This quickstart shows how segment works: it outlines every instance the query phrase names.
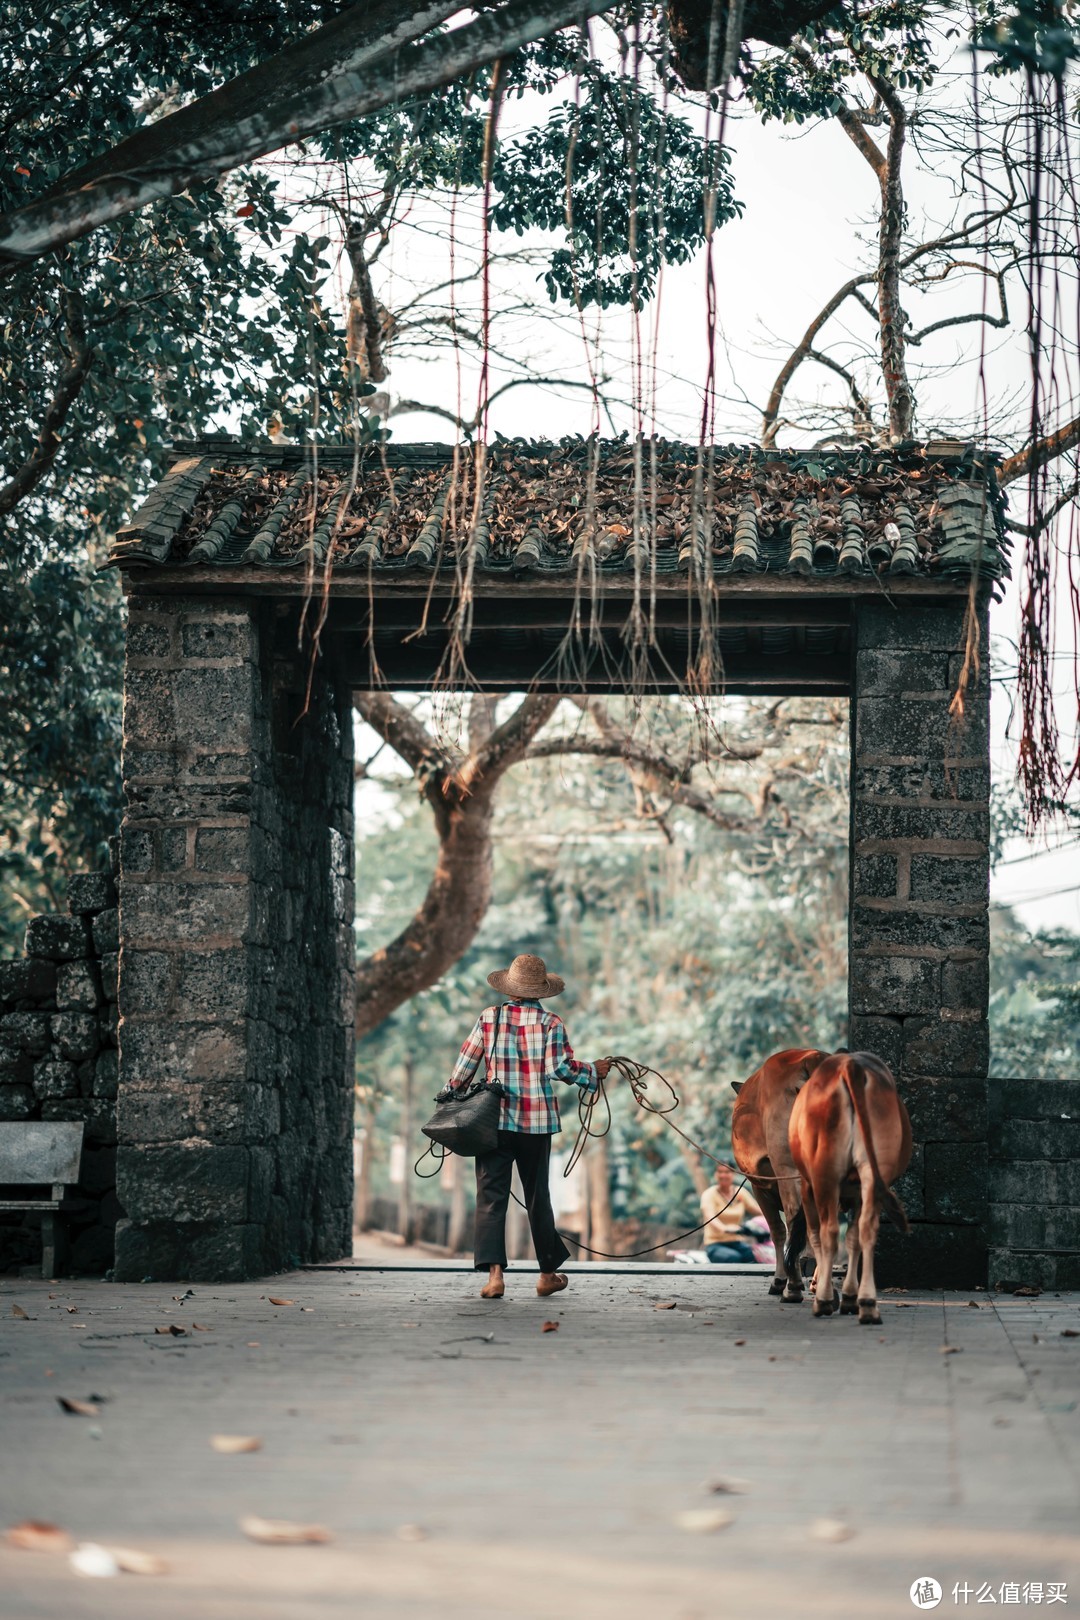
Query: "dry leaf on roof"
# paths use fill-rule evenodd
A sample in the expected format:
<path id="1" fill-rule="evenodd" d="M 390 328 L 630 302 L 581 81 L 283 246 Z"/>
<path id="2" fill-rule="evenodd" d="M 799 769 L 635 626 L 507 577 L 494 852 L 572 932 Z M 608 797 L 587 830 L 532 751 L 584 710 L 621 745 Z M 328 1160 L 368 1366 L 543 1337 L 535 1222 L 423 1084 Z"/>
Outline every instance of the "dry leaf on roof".
<path id="1" fill-rule="evenodd" d="M 254 1516 L 245 1516 L 239 1520 L 239 1527 L 248 1538 L 259 1543 L 281 1544 L 327 1543 L 333 1540 L 332 1532 L 317 1524 L 304 1524 L 286 1520 L 272 1520 Z"/>

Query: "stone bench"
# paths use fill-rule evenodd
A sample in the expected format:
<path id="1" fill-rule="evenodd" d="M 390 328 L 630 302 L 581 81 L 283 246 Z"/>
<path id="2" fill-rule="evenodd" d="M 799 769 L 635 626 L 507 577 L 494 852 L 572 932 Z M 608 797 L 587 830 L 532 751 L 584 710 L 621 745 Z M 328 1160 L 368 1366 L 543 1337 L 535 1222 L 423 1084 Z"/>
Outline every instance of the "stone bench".
<path id="1" fill-rule="evenodd" d="M 78 1183 L 85 1126 L 80 1122 L 41 1121 L 37 1122 L 0 1122 L 0 1188 L 50 1186 L 51 1197 L 0 1197 L 0 1211 L 40 1212 L 42 1231 L 42 1277 L 47 1279 L 57 1275 L 58 1247 L 65 1235 L 62 1218 L 65 1189 Z"/>

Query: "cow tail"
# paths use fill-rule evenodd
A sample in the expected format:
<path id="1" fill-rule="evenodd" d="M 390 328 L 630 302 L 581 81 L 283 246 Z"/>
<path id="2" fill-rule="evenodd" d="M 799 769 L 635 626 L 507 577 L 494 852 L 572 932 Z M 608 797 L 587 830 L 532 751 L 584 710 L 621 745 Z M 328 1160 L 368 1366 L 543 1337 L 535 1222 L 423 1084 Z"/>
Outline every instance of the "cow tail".
<path id="1" fill-rule="evenodd" d="M 863 1139 L 874 1182 L 875 1189 L 880 1200 L 882 1210 L 903 1234 L 910 1231 L 909 1221 L 902 1202 L 893 1190 L 885 1183 L 880 1171 L 875 1151 L 866 1102 L 866 1079 L 864 1070 L 850 1058 L 841 1065 L 841 1072 L 847 1088 Z"/>
<path id="2" fill-rule="evenodd" d="M 807 1245 L 807 1220 L 805 1210 L 801 1203 L 789 1226 L 787 1239 L 784 1249 L 784 1265 L 786 1274 L 790 1282 L 801 1287 L 800 1259 Z"/>

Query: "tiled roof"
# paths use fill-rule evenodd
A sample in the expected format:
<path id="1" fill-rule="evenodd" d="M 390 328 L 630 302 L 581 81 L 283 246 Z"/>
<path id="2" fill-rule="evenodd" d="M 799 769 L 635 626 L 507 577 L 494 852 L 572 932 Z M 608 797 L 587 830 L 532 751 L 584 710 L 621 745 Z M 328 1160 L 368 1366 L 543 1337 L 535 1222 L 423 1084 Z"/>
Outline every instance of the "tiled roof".
<path id="1" fill-rule="evenodd" d="M 892 449 L 768 451 L 740 446 L 715 446 L 703 456 L 695 447 L 656 441 L 565 441 L 558 445 L 499 440 L 488 447 L 479 491 L 472 453 L 434 444 L 389 444 L 355 453 L 351 447 L 321 447 L 315 470 L 310 449 L 216 438 L 175 446 L 172 466 L 116 540 L 111 561 L 123 568 L 221 568 L 257 574 L 331 562 L 334 576 L 365 572 L 386 580 L 460 569 L 467 562 L 487 576 L 578 575 L 583 568 L 617 576 L 643 571 L 674 584 L 687 574 L 783 574 L 795 582 L 878 576 L 1001 576 L 1007 572 L 1002 506 L 991 460 L 955 443 Z"/>

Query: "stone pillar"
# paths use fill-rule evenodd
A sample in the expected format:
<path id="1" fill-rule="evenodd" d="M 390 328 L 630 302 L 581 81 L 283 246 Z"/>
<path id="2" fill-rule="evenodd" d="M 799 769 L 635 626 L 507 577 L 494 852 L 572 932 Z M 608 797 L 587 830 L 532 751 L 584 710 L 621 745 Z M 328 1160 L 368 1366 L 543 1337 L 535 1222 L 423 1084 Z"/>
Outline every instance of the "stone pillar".
<path id="1" fill-rule="evenodd" d="M 982 670 L 959 723 L 948 715 L 964 650 L 964 600 L 919 604 L 903 598 L 856 608 L 851 831 L 849 1046 L 878 1053 L 893 1069 L 912 1118 L 915 1146 L 912 1167 L 898 1187 L 912 1221 L 912 1236 L 903 1238 L 882 1226 L 880 1282 L 966 1287 L 987 1282 L 987 1160 L 989 793 L 989 692 L 986 612 L 980 613 Z"/>
<path id="2" fill-rule="evenodd" d="M 275 609 L 243 598 L 135 596 L 130 597 L 124 712 L 125 815 L 121 834 L 117 1194 L 127 1216 L 117 1229 L 116 1278 L 231 1280 L 347 1252 L 350 1240 L 352 1071 L 351 974 L 351 712 L 321 660 L 312 674 L 309 710 L 301 719 L 295 693 L 306 689 L 308 674 L 274 657 Z"/>

